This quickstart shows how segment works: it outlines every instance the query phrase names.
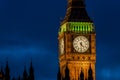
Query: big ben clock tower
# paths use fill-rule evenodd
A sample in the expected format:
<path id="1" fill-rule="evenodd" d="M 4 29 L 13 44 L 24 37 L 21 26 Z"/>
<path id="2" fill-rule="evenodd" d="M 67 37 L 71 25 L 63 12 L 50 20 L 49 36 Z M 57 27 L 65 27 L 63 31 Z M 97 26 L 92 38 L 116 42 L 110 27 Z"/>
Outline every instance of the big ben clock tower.
<path id="1" fill-rule="evenodd" d="M 85 1 L 83 0 L 68 0 L 68 3 L 66 15 L 63 21 L 61 22 L 58 35 L 59 45 L 59 67 L 58 76 L 58 80 L 96 80 L 95 66 L 96 62 L 96 38 L 95 27 L 93 23 L 93 22 L 88 15 L 86 10 L 85 7 Z"/>

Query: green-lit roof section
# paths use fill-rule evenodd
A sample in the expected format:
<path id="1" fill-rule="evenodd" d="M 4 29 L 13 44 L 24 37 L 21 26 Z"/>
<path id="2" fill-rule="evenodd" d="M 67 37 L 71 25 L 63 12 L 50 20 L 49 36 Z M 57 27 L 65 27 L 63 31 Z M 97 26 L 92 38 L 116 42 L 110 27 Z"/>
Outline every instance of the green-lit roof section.
<path id="1" fill-rule="evenodd" d="M 59 34 L 63 33 L 64 32 L 68 32 L 66 31 L 70 32 L 81 33 L 87 33 L 85 34 L 95 32 L 95 28 L 93 23 L 91 22 L 67 22 L 62 25 L 61 26 L 59 30 Z"/>

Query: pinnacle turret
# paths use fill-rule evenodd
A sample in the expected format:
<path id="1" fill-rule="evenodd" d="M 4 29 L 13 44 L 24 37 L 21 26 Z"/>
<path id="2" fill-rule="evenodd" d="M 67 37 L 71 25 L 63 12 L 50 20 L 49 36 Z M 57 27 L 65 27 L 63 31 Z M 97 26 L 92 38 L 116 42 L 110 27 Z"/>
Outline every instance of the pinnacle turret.
<path id="1" fill-rule="evenodd" d="M 10 72 L 8 64 L 8 60 L 6 63 L 5 74 L 5 80 L 10 80 Z"/>
<path id="2" fill-rule="evenodd" d="M 34 80 L 34 70 L 32 64 L 32 60 L 30 64 L 29 74 L 29 78 L 27 79 L 31 80 Z"/>
<path id="3" fill-rule="evenodd" d="M 28 75 L 26 70 L 26 66 L 24 66 L 23 78 L 23 80 L 28 80 Z"/>

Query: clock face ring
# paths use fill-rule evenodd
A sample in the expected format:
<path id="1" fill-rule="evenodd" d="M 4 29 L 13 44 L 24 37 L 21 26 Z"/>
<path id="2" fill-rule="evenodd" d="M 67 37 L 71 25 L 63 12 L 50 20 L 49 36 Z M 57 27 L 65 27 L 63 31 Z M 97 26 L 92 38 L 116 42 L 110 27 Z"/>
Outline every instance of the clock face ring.
<path id="1" fill-rule="evenodd" d="M 82 51 L 82 53 L 87 51 L 89 47 L 89 43 L 88 39 L 84 36 L 77 36 L 73 41 L 73 47 L 76 51 L 81 53 Z"/>

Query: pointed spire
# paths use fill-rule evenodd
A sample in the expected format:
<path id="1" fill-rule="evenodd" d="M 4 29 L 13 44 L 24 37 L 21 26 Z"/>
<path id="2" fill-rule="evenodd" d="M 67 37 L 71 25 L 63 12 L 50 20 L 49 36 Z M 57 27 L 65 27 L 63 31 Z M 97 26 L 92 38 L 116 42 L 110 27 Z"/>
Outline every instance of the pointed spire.
<path id="1" fill-rule="evenodd" d="M 24 66 L 23 78 L 23 80 L 27 80 L 28 79 L 28 75 L 26 70 L 26 66 Z"/>
<path id="2" fill-rule="evenodd" d="M 29 76 L 29 80 L 34 80 L 34 70 L 32 64 L 32 59 L 30 63 Z"/>
<path id="3" fill-rule="evenodd" d="M 32 70 L 33 70 L 32 59 L 31 57 L 30 68 Z"/>
<path id="4" fill-rule="evenodd" d="M 10 80 L 10 72 L 8 64 L 8 60 L 6 61 L 5 74 L 5 80 Z"/>
<path id="5" fill-rule="evenodd" d="M 9 72 L 8 60 L 8 57 L 6 63 L 6 69 L 5 67 L 6 70 L 4 71 Z"/>
<path id="6" fill-rule="evenodd" d="M 33 73 L 34 72 L 32 62 L 31 60 L 30 65 L 30 73 Z"/>

